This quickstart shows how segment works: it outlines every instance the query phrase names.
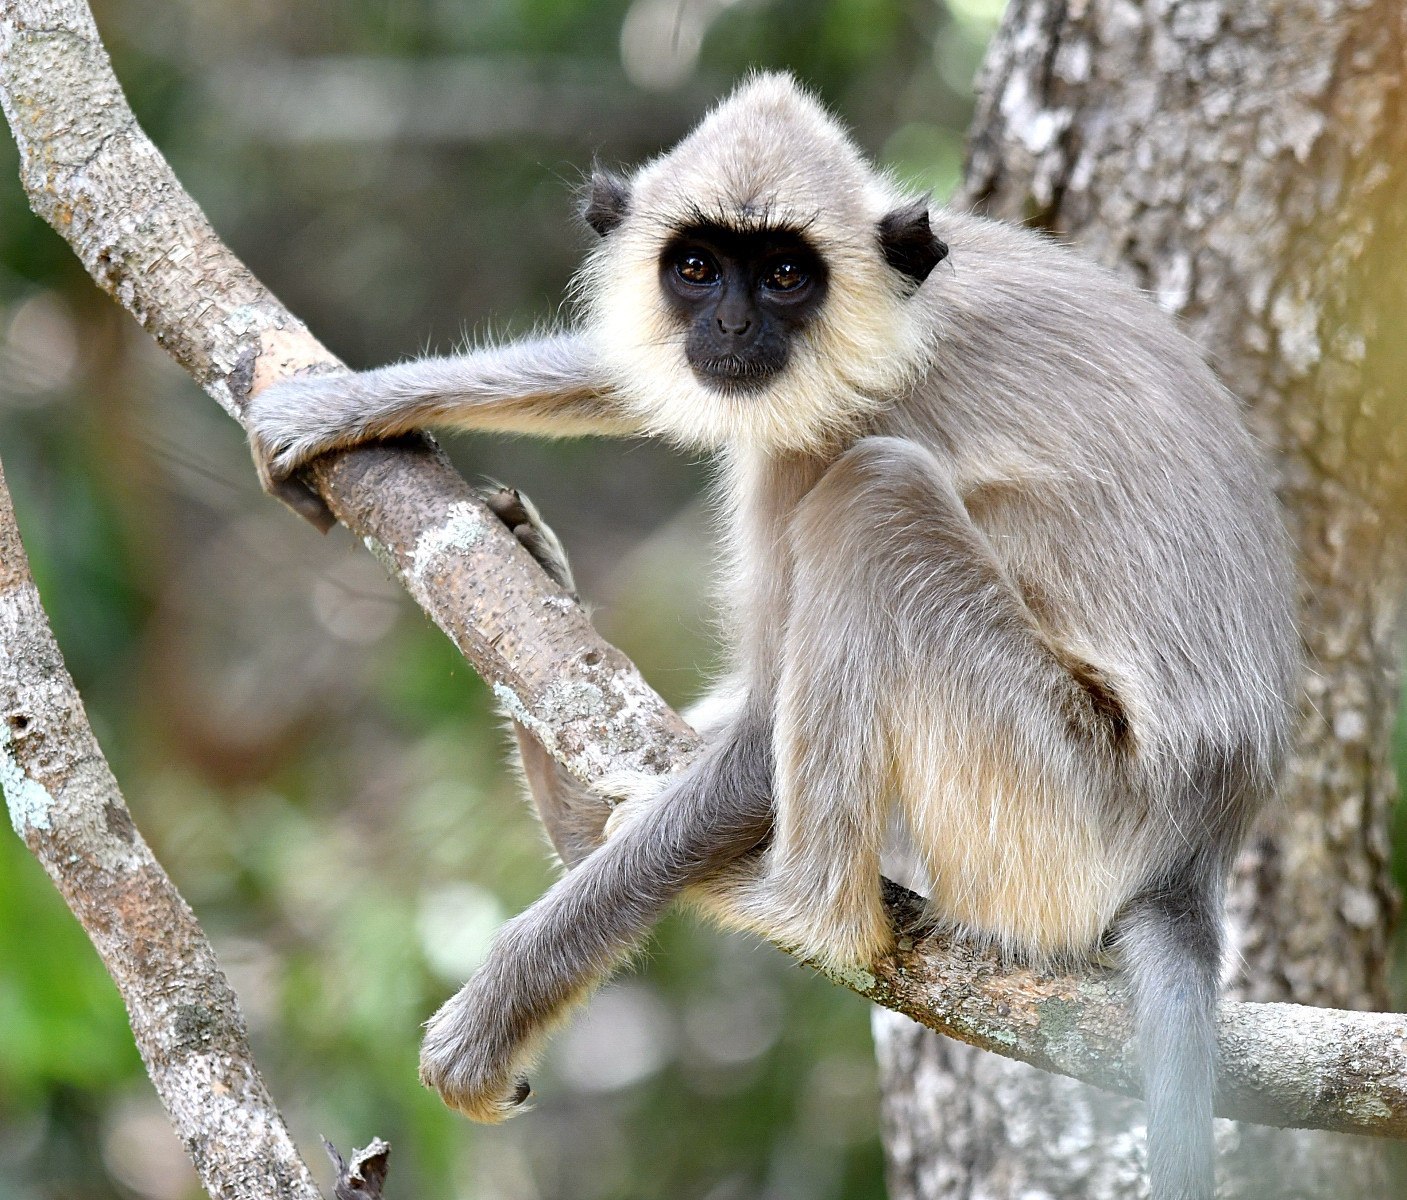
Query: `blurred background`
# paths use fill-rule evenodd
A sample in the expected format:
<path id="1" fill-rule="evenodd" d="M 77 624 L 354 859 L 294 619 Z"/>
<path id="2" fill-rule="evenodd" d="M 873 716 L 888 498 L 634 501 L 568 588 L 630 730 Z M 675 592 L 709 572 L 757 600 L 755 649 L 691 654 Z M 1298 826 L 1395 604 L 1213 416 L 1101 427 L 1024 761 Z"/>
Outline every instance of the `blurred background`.
<path id="1" fill-rule="evenodd" d="M 243 1001 L 259 1058 L 304 1150 L 326 1181 L 317 1134 L 349 1149 L 379 1134 L 394 1143 L 391 1196 L 507 1200 L 642 1198 L 861 1200 L 884 1195 L 867 1008 L 766 947 L 672 918 L 641 968 L 605 991 L 549 1050 L 532 1116 L 486 1131 L 450 1114 L 415 1081 L 419 1025 L 474 967 L 496 925 L 536 897 L 553 877 L 544 843 L 505 764 L 505 741 L 484 687 L 365 551 L 340 529 L 323 539 L 258 492 L 239 431 L 82 272 L 64 243 L 26 210 L 12 141 L 0 133 L 0 452 L 53 627 L 140 827 L 205 923 Z M 552 320 L 588 235 L 575 217 L 574 190 L 593 159 L 629 164 L 670 144 L 749 67 L 791 67 L 850 121 L 862 146 L 914 184 L 945 195 L 957 180 L 974 74 L 1002 0 L 101 0 L 96 18 L 139 118 L 230 245 L 335 352 L 358 368 Z M 0 828 L 0 1200 L 129 1197 L 176 1200 L 201 1194 L 137 1060 L 118 997 L 78 928 L 20 841 Z M 564 538 L 599 625 L 674 703 L 694 697 L 717 654 L 707 608 L 713 550 L 700 498 L 708 467 L 652 445 L 461 439 L 451 449 L 466 473 L 521 485 Z"/>

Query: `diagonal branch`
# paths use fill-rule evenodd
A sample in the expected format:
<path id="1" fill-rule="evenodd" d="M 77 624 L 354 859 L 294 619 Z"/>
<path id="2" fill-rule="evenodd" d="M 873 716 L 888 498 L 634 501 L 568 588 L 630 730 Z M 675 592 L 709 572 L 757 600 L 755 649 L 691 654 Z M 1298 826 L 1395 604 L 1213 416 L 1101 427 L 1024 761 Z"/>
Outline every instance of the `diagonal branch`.
<path id="1" fill-rule="evenodd" d="M 77 0 L 0 0 L 0 100 L 21 149 L 23 179 L 34 208 L 67 239 L 100 287 L 116 297 L 235 418 L 250 392 L 297 368 L 340 366 L 229 252 L 131 117 L 85 5 Z M 332 512 L 362 538 L 491 685 L 510 713 L 533 731 L 568 770 L 588 783 L 616 770 L 671 771 L 684 764 L 698 743 L 622 655 L 600 639 L 579 608 L 550 583 L 430 444 L 419 439 L 346 452 L 315 464 L 311 480 Z M 1075 977 L 1014 968 L 959 942 L 937 935 L 903 942 L 893 957 L 870 970 L 831 975 L 832 980 L 937 1030 L 986 1049 L 1115 1090 L 1138 1093 L 1127 1015 L 1114 978 L 1098 969 Z M 1402 1017 L 1273 1005 L 1227 1004 L 1221 1018 L 1223 1067 L 1219 1112 L 1265 1123 L 1407 1137 L 1407 1023 Z M 916 898 L 891 887 L 889 907 L 902 928 L 917 927 Z"/>
<path id="2" fill-rule="evenodd" d="M 0 470 L 0 777 L 13 826 L 38 858 L 89 935 L 121 993 L 146 1068 L 210 1195 L 220 1200 L 321 1200 L 316 1186 L 255 1066 L 239 1006 L 195 917 L 138 832 L 91 729 L 40 604 Z"/>

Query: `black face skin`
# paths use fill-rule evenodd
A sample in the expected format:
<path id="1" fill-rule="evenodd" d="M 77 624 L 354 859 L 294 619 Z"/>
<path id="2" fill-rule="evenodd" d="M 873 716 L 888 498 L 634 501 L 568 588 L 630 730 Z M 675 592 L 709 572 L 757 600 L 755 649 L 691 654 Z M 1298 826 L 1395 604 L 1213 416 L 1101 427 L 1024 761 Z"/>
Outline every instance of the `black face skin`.
<path id="1" fill-rule="evenodd" d="M 697 378 L 719 390 L 748 392 L 760 389 L 786 366 L 793 339 L 819 311 L 825 298 L 828 282 L 826 265 L 800 232 L 784 230 L 736 231 L 713 225 L 700 225 L 680 231 L 667 246 L 660 259 L 660 279 L 665 298 L 685 328 L 685 355 Z"/>

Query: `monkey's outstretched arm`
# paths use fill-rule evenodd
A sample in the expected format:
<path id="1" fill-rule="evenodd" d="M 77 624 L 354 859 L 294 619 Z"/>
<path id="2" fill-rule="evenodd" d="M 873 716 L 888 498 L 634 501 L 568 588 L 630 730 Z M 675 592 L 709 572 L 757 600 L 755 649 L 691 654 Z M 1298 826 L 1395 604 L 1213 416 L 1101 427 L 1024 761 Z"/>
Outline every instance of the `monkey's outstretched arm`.
<path id="1" fill-rule="evenodd" d="M 556 436 L 627 435 L 637 431 L 637 425 L 615 400 L 605 382 L 590 341 L 580 334 L 563 334 L 480 349 L 461 356 L 414 360 L 365 372 L 287 379 L 257 393 L 245 411 L 254 457 L 266 486 L 283 481 L 309 460 L 329 451 L 434 425 Z"/>

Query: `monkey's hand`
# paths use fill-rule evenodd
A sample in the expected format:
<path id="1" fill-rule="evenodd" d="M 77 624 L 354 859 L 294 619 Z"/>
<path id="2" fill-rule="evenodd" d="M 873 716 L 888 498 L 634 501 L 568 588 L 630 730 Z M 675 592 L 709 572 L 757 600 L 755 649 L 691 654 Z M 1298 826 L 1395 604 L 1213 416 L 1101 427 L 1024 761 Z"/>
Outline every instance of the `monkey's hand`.
<path id="1" fill-rule="evenodd" d="M 282 497 L 284 484 L 302 467 L 317 456 L 379 436 L 381 432 L 367 421 L 366 405 L 358 387 L 358 376 L 351 373 L 284 379 L 258 392 L 249 401 L 243 413 L 254 461 L 265 489 Z"/>
<path id="2" fill-rule="evenodd" d="M 511 921 L 495 941 L 495 952 L 478 972 L 429 1019 L 421 1049 L 419 1075 L 423 1084 L 437 1091 L 447 1105 L 479 1123 L 498 1123 L 520 1111 L 531 1090 L 524 1073 L 541 1038 L 524 1041 L 523 1031 L 511 1028 L 510 1004 L 505 1001 L 506 984 L 497 977 L 498 954 L 511 935 Z"/>

